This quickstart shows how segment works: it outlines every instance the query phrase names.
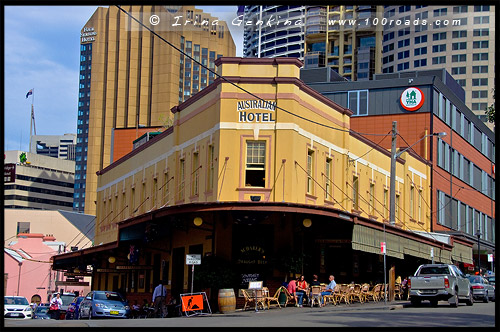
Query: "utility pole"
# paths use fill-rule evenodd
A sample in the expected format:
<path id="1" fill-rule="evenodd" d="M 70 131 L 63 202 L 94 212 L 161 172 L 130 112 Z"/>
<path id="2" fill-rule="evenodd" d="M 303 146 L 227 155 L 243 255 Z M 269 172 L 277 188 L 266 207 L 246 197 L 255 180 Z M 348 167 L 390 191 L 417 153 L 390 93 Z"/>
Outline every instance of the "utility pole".
<path id="1" fill-rule="evenodd" d="M 397 122 L 393 120 L 392 127 L 392 136 L 391 155 L 391 159 L 390 182 L 390 211 L 389 221 L 391 225 L 395 225 L 395 210 L 396 204 L 395 200 L 396 196 L 395 188 L 396 172 L 396 149 L 397 127 Z"/>

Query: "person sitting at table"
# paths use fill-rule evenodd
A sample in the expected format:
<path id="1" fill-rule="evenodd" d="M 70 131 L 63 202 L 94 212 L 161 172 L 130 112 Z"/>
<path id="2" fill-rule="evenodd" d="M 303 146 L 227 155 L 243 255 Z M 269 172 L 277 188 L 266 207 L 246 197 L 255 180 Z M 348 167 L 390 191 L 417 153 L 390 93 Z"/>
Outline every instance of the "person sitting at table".
<path id="1" fill-rule="evenodd" d="M 330 283 L 327 285 L 325 290 L 321 293 L 322 299 L 321 305 L 324 306 L 325 306 L 324 301 L 324 296 L 327 295 L 331 295 L 333 292 L 336 285 L 336 283 L 333 275 L 330 275 L 329 278 Z"/>
<path id="2" fill-rule="evenodd" d="M 296 293 L 298 300 L 299 307 L 302 307 L 302 305 L 305 297 L 307 300 L 307 293 L 309 286 L 307 282 L 305 280 L 305 276 L 303 275 L 302 274 L 298 282 L 297 283 L 297 289 Z"/>
<path id="3" fill-rule="evenodd" d="M 297 280 L 295 279 L 293 279 L 288 283 L 287 288 L 288 292 L 294 297 L 295 302 L 295 306 L 299 306 L 297 297 L 296 293 L 297 287 Z"/>

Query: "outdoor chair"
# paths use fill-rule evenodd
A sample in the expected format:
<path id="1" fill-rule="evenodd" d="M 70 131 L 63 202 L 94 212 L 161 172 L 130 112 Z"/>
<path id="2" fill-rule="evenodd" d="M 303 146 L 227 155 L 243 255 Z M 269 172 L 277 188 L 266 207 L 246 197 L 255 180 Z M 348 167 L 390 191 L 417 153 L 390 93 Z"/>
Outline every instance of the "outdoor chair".
<path id="1" fill-rule="evenodd" d="M 241 291 L 244 297 L 245 301 L 244 308 L 243 310 L 245 311 L 247 307 L 248 306 L 252 305 L 255 306 L 255 297 L 251 297 L 246 289 L 241 289 Z"/>
<path id="2" fill-rule="evenodd" d="M 290 293 L 287 289 L 288 288 L 283 287 L 284 292 L 286 296 L 286 301 L 284 307 L 285 307 L 289 304 L 296 304 L 295 297 L 291 294 Z"/>
<path id="3" fill-rule="evenodd" d="M 396 282 L 394 290 L 394 294 L 395 300 L 397 297 L 400 301 L 401 300 L 403 296 L 403 292 L 401 284 L 397 283 Z"/>
<path id="4" fill-rule="evenodd" d="M 343 302 L 346 304 L 350 304 L 350 285 L 346 284 L 341 284 L 339 290 L 339 302 L 345 301 Z"/>
<path id="5" fill-rule="evenodd" d="M 281 306 L 279 302 L 279 296 L 281 292 L 281 290 L 285 287 L 281 286 L 280 286 L 275 293 L 274 296 L 270 296 L 269 291 L 267 287 L 264 287 L 263 290 L 265 290 L 265 295 L 268 309 L 270 309 L 270 306 L 272 302 L 276 302 L 276 303 L 281 310 Z"/>
<path id="6" fill-rule="evenodd" d="M 381 286 L 382 288 L 382 284 L 376 284 L 372 289 L 367 291 L 365 296 L 366 296 L 367 301 L 371 299 L 374 301 L 379 301 L 379 297 Z"/>
<path id="7" fill-rule="evenodd" d="M 337 305 L 335 290 L 331 292 L 330 293 L 330 294 L 323 295 L 324 303 L 325 305 L 331 302 L 332 303 L 335 305 Z M 337 288 L 337 285 L 334 287 Z"/>
<path id="8" fill-rule="evenodd" d="M 361 292 L 361 285 L 359 284 L 355 284 L 351 286 L 351 292 L 350 297 L 351 295 L 351 301 L 355 299 L 361 303 L 363 303 L 363 299 L 364 295 Z"/>
<path id="9" fill-rule="evenodd" d="M 363 301 L 366 302 L 368 301 L 368 294 L 370 287 L 371 286 L 367 283 L 363 283 L 361 287 L 361 293 L 363 297 Z"/>
<path id="10" fill-rule="evenodd" d="M 312 308 L 316 302 L 320 308 L 321 306 L 321 286 L 317 285 L 313 285 L 315 286 L 311 286 L 310 299 L 310 304 Z"/>

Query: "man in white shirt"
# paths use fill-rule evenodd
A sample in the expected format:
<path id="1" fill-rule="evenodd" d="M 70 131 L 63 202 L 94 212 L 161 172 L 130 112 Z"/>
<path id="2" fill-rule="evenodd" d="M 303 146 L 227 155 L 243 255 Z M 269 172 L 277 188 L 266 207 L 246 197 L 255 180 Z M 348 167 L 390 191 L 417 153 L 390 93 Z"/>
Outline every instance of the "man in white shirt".
<path id="1" fill-rule="evenodd" d="M 152 300 L 154 309 L 154 314 L 156 318 L 159 309 L 163 309 L 167 293 L 167 291 L 161 280 L 159 284 L 156 288 L 155 288 L 152 296 Z M 162 312 L 162 317 L 166 315 L 166 313 Z"/>
<path id="2" fill-rule="evenodd" d="M 330 283 L 328 285 L 325 290 L 321 293 L 322 299 L 322 306 L 324 306 L 324 300 L 323 296 L 327 295 L 331 295 L 335 289 L 336 283 L 334 280 L 334 276 L 332 275 L 330 275 L 329 278 Z"/>

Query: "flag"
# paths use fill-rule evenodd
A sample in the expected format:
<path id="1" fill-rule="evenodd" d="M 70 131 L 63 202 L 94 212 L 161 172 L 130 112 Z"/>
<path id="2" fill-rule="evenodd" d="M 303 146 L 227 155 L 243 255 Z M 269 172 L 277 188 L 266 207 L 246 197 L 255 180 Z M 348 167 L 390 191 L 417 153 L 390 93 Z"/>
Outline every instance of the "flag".
<path id="1" fill-rule="evenodd" d="M 27 99 L 28 97 L 28 96 L 33 94 L 33 89 L 31 89 L 27 92 L 26 97 Z"/>

